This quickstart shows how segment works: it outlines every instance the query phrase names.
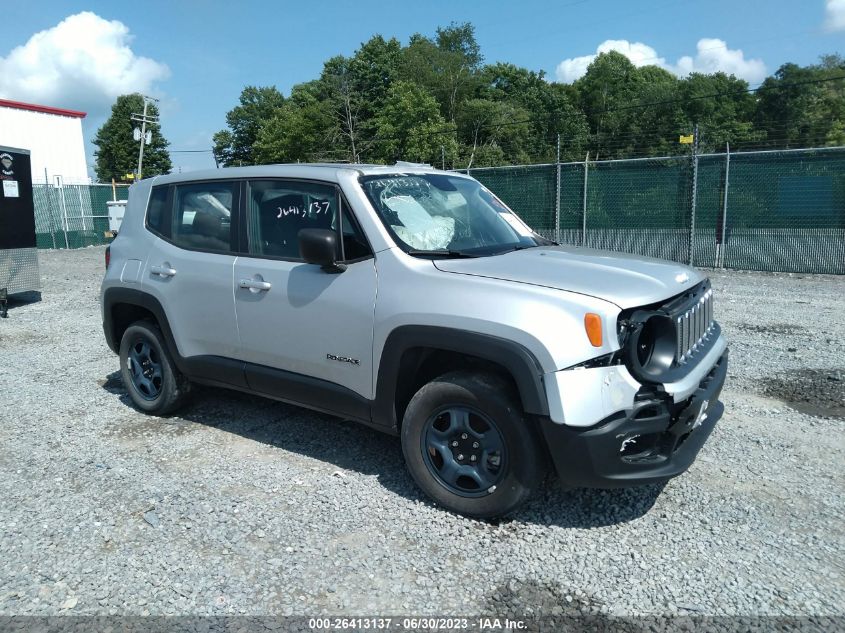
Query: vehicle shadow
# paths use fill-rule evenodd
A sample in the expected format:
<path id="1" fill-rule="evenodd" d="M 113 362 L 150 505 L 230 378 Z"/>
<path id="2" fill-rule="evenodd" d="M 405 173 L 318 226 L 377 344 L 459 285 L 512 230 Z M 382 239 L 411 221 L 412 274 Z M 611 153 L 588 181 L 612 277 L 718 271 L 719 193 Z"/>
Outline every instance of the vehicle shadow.
<path id="1" fill-rule="evenodd" d="M 335 468 L 375 476 L 386 490 L 445 512 L 429 500 L 416 486 L 405 467 L 399 439 L 351 421 L 345 421 L 328 415 L 264 398 L 229 390 L 198 387 L 193 402 L 177 414 L 180 419 L 238 435 L 244 438 L 276 447 L 330 464 Z M 551 479 L 523 508 L 510 517 L 485 523 L 497 524 L 521 521 L 550 526 L 581 528 L 592 528 L 629 522 L 645 515 L 654 504 L 663 488 L 663 484 L 612 490 L 580 489 L 564 489 Z M 118 372 L 114 372 L 101 381 L 102 388 L 118 396 L 125 407 L 133 406 Z"/>
<path id="2" fill-rule="evenodd" d="M 42 296 L 40 291 L 28 291 L 24 292 L 18 293 L 8 295 L 6 309 L 10 313 L 17 308 L 36 303 L 41 301 Z"/>

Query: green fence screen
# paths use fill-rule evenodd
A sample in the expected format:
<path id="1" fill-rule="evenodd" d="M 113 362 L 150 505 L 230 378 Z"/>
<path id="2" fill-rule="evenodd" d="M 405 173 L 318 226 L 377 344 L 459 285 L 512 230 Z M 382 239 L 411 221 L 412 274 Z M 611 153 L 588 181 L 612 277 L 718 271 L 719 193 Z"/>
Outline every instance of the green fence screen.
<path id="1" fill-rule="evenodd" d="M 845 274 L 845 147 L 732 153 L 672 157 L 470 169 L 468 173 L 487 186 L 539 233 L 565 244 L 593 247 L 664 258 L 700 266 L 766 271 Z M 114 197 L 111 185 L 63 185 L 34 185 L 37 240 L 40 248 L 75 248 L 109 242 L 106 202 Z M 126 187 L 119 187 L 115 197 L 125 199 Z"/>
<path id="2" fill-rule="evenodd" d="M 689 156 L 470 169 L 468 173 L 486 185 L 538 232 L 565 244 L 586 246 L 670 259 L 699 266 L 768 271 L 845 274 L 845 147 L 714 154 Z"/>
<path id="3" fill-rule="evenodd" d="M 111 185 L 67 185 L 57 186 L 45 184 L 33 184 L 36 230 L 36 239 L 38 248 L 76 248 L 107 243 L 112 239 L 107 233 L 109 229 L 107 202 L 116 199 L 126 199 L 128 186 L 117 186 L 113 190 Z"/>

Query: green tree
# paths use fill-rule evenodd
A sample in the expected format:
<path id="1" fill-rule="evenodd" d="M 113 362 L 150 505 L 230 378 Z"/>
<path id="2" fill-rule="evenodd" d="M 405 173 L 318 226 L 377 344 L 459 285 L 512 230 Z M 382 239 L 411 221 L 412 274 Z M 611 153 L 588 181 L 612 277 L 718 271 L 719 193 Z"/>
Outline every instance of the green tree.
<path id="1" fill-rule="evenodd" d="M 394 38 L 386 40 L 380 35 L 375 35 L 358 49 L 349 61 L 349 68 L 354 90 L 362 96 L 362 118 L 369 121 L 378 111 L 386 98 L 391 85 L 398 77 L 399 62 L 402 49 L 400 42 Z"/>
<path id="2" fill-rule="evenodd" d="M 599 54 L 588 67 L 586 74 L 574 83 L 579 95 L 580 105 L 586 115 L 593 138 L 591 146 L 597 153 L 596 157 L 607 157 L 619 152 L 626 153 L 628 140 L 635 137 L 636 132 L 633 128 L 634 119 L 638 112 L 628 108 L 637 103 L 643 79 L 641 73 L 627 57 L 615 51 Z"/>
<path id="3" fill-rule="evenodd" d="M 323 98 L 321 85 L 318 80 L 294 86 L 289 97 L 281 108 L 267 121 L 263 122 L 254 145 L 254 157 L 258 163 L 289 163 L 303 161 L 338 160 L 336 139 L 332 138 L 334 113 L 329 101 Z"/>
<path id="4" fill-rule="evenodd" d="M 333 114 L 326 136 L 331 139 L 334 146 L 345 149 L 346 157 L 352 162 L 361 162 L 363 153 L 370 149 L 369 139 L 374 135 L 374 115 L 381 109 L 390 87 L 397 76 L 398 62 L 401 46 L 397 39 L 386 40 L 377 34 L 363 45 L 351 57 L 337 56 L 326 61 L 319 81 L 323 91 L 322 97 Z"/>
<path id="5" fill-rule="evenodd" d="M 637 67 L 621 53 L 613 51 L 599 55 L 589 66 L 586 74 L 574 84 L 582 108 L 589 124 L 591 136 L 588 146 L 592 158 L 621 158 L 646 155 L 671 154 L 683 151 L 678 142 L 678 135 L 691 132 L 692 125 L 686 118 L 681 104 L 680 81 L 671 73 L 656 66 Z"/>
<path id="6" fill-rule="evenodd" d="M 106 183 L 112 179 L 123 180 L 126 174 L 133 173 L 137 170 L 140 142 L 134 140 L 133 130 L 141 125 L 131 120 L 132 113 L 142 114 L 144 107 L 143 96 L 136 93 L 119 96 L 112 107 L 110 117 L 99 129 L 93 142 L 96 147 L 96 172 L 98 180 Z M 143 176 L 147 177 L 170 172 L 172 165 L 167 148 L 170 143 L 163 137 L 159 123 L 147 125 L 146 130 L 151 132 L 151 143 L 144 148 Z M 154 103 L 149 103 L 147 116 L 158 116 L 158 109 Z"/>
<path id="7" fill-rule="evenodd" d="M 239 97 L 239 105 L 227 113 L 226 118 L 228 129 L 219 131 L 213 137 L 215 158 L 225 166 L 255 164 L 254 146 L 263 123 L 271 119 L 284 104 L 284 97 L 274 86 L 268 87 L 246 86 Z"/>
<path id="8" fill-rule="evenodd" d="M 525 152 L 530 156 L 529 160 L 543 162 L 555 160 L 557 136 L 560 135 L 565 157 L 575 159 L 582 157 L 589 133 L 587 121 L 583 114 L 573 102 L 566 86 L 547 82 L 543 72 L 536 72 L 505 63 L 498 63 L 484 68 L 481 73 L 484 88 L 479 92 L 489 99 L 508 103 L 522 111 L 521 119 L 515 119 L 514 125 L 518 125 L 516 121 L 528 119 L 529 132 L 525 141 Z"/>
<path id="9" fill-rule="evenodd" d="M 845 144 L 845 80 L 829 80 L 845 74 L 845 61 L 839 54 L 822 57 L 820 64 L 803 67 L 793 64 L 786 64 L 780 67 L 773 76 L 766 79 L 757 94 L 759 100 L 756 115 L 756 124 L 772 143 L 786 147 L 809 147 L 828 144 Z"/>
<path id="10" fill-rule="evenodd" d="M 440 107 L 442 115 L 449 121 L 454 122 L 461 102 L 472 95 L 480 84 L 479 70 L 482 59 L 480 48 L 475 39 L 473 26 L 468 23 L 459 25 L 453 24 L 445 28 L 438 28 L 434 41 L 419 34 L 412 35 L 408 46 L 402 50 L 400 64 L 400 79 L 420 85 L 434 96 Z"/>
<path id="11" fill-rule="evenodd" d="M 727 142 L 735 145 L 762 139 L 765 135 L 754 129 L 755 96 L 748 92 L 748 82 L 722 72 L 712 74 L 692 73 L 679 85 L 679 95 L 683 103 L 684 117 L 689 124 L 687 129 L 692 131 L 692 125 L 698 124 L 701 130 L 700 139 L 700 147 L 702 151 L 723 151 Z M 716 98 L 709 95 L 721 95 Z"/>
<path id="12" fill-rule="evenodd" d="M 375 125 L 378 142 L 373 151 L 382 162 L 392 162 L 399 160 L 417 161 L 439 164 L 443 150 L 450 156 L 456 154 L 457 146 L 453 132 L 440 113 L 437 101 L 421 87 L 409 82 L 397 81 L 391 86 L 384 104 L 375 121 Z"/>
<path id="13" fill-rule="evenodd" d="M 465 101 L 459 110 L 457 122 L 459 139 L 463 146 L 461 166 L 466 168 L 497 165 L 507 160 L 514 163 L 530 161 L 532 149 L 530 115 L 528 111 L 513 103 L 480 98 Z"/>
<path id="14" fill-rule="evenodd" d="M 350 161 L 354 163 L 360 162 L 361 151 L 365 148 L 361 143 L 365 118 L 366 102 L 365 93 L 361 91 L 359 84 L 353 70 L 352 59 L 337 55 L 326 62 L 321 77 L 321 83 L 325 86 L 328 103 L 334 116 L 334 137 L 346 148 Z"/>
<path id="15" fill-rule="evenodd" d="M 628 123 L 625 127 L 628 136 L 610 140 L 608 145 L 615 146 L 614 155 L 621 157 L 627 156 L 664 155 L 682 152 L 688 146 L 679 144 L 678 137 L 682 134 L 688 134 L 692 129 L 679 101 L 681 81 L 674 74 L 656 66 L 645 66 L 635 70 L 638 76 L 638 81 L 632 89 L 632 98 L 636 104 L 653 104 L 646 107 L 619 112 Z"/>

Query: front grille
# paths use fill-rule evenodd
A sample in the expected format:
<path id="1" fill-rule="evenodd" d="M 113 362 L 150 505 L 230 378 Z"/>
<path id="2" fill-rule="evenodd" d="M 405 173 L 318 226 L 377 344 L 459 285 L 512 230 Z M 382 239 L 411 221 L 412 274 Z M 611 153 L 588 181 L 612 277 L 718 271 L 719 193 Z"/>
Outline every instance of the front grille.
<path id="1" fill-rule="evenodd" d="M 704 294 L 689 308 L 681 314 L 676 316 L 676 333 L 677 341 L 675 361 L 679 364 L 684 364 L 712 331 L 714 325 L 713 314 L 713 290 L 708 288 Z"/>

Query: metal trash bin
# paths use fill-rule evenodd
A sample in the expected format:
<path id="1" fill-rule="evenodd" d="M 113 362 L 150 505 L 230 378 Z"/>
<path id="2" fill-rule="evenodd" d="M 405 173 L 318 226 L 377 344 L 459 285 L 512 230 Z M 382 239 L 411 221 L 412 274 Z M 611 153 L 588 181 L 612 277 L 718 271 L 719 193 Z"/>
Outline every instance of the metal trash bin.
<path id="1" fill-rule="evenodd" d="M 114 201 L 107 201 L 109 229 L 113 237 L 117 235 L 123 219 L 125 210 L 127 204 L 127 200 L 118 200 Z"/>

